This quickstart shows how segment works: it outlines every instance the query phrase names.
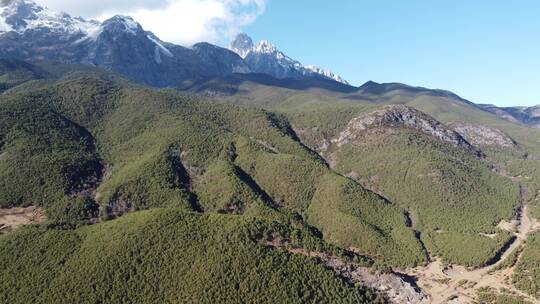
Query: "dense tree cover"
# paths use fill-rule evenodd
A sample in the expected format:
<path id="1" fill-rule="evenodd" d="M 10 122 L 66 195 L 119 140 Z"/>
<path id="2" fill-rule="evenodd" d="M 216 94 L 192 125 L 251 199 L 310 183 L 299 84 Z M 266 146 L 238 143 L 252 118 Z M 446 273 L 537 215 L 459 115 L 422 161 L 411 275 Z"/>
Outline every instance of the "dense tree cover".
<path id="1" fill-rule="evenodd" d="M 6 59 L 0 59 L 0 92 L 4 91 L 21 84 L 25 82 L 31 81 L 37 79 L 43 78 L 45 76 L 46 72 L 42 69 L 34 65 L 22 61 Z"/>
<path id="2" fill-rule="evenodd" d="M 275 153 L 280 150 L 260 149 L 260 145 L 251 141 L 239 140 L 236 144 L 236 152 L 237 154 L 236 163 L 256 181 L 273 199 L 276 204 L 296 212 L 303 213 L 308 208 L 317 187 L 317 181 L 329 170 L 322 162 L 316 161 L 289 154 Z"/>
<path id="3" fill-rule="evenodd" d="M 492 288 L 483 288 L 478 291 L 477 297 L 477 301 L 481 303 L 490 304 L 530 304 L 530 302 L 525 300 L 521 297 L 513 295 L 509 293 L 500 293 Z"/>
<path id="4" fill-rule="evenodd" d="M 442 248 L 447 246 L 435 246 L 437 242 L 426 242 L 428 250 L 436 254 L 441 254 L 445 260 L 480 266 L 482 261 L 491 259 L 497 250 L 492 248 L 500 243 L 486 239 L 478 233 L 496 233 L 500 231 L 496 226 L 501 220 L 512 218 L 520 204 L 519 187 L 509 179 L 493 173 L 485 163 L 467 152 L 418 132 L 403 129 L 374 132 L 366 132 L 355 142 L 333 152 L 337 163 L 336 169 L 344 174 L 353 174 L 364 185 L 377 192 L 382 193 L 391 201 L 410 211 L 414 227 L 426 236 L 432 235 L 434 240 L 443 237 L 452 244 L 456 254 Z M 476 251 L 477 257 L 467 256 L 469 251 L 471 241 L 482 245 L 482 250 Z M 450 232 L 445 235 L 435 235 L 435 231 Z"/>
<path id="5" fill-rule="evenodd" d="M 340 253 L 301 230 L 293 230 L 282 225 L 272 224 L 252 218 L 226 215 L 198 215 L 171 209 L 156 209 L 130 214 L 118 220 L 74 230 L 63 230 L 40 228 L 28 228 L 0 238 L 0 301 L 4 303 L 244 303 L 366 303 L 383 302 L 380 298 L 368 290 L 346 283 L 313 259 L 259 244 L 257 240 L 269 240 L 276 237 L 292 239 L 292 246 L 301 246 L 309 250 Z"/>
<path id="6" fill-rule="evenodd" d="M 502 169 L 501 169 L 504 173 L 517 179 L 522 184 L 526 191 L 524 192 L 526 201 L 528 204 L 531 215 L 537 219 L 540 219 L 540 201 L 538 197 L 540 193 L 540 160 L 535 158 L 525 158 L 517 159 L 506 156 L 500 161 Z"/>
<path id="7" fill-rule="evenodd" d="M 512 279 L 515 286 L 520 289 L 536 297 L 540 297 L 540 233 L 536 232 L 529 237 L 522 255 L 517 264 Z"/>
<path id="8" fill-rule="evenodd" d="M 199 182 L 197 189 L 197 195 L 199 200 L 199 204 L 207 211 L 242 214 L 256 205 L 260 204 L 271 203 L 264 201 L 268 198 L 263 198 L 257 190 L 252 188 L 253 186 L 241 178 L 248 179 L 241 170 L 229 162 L 223 161 L 218 161 L 209 166 Z"/>
<path id="9" fill-rule="evenodd" d="M 97 218 L 99 214 L 99 206 L 91 197 L 75 197 L 71 198 L 65 198 L 59 201 L 57 201 L 48 208 L 47 214 L 51 222 L 62 227 L 72 228 L 82 226 L 88 224 L 90 220 Z"/>
<path id="10" fill-rule="evenodd" d="M 419 191 L 409 194 L 411 205 L 423 203 L 428 208 L 434 206 L 433 211 L 420 215 L 417 210 L 409 210 L 416 228 L 426 226 L 424 219 L 428 218 L 429 228 L 425 230 L 424 240 L 437 231 L 443 231 L 442 225 L 446 226 L 452 237 L 449 241 L 459 247 L 457 253 L 469 250 L 465 241 L 486 245 L 479 249 L 479 255 L 458 255 L 457 260 L 469 260 L 476 264 L 491 257 L 498 241 L 488 240 L 476 232 L 486 232 L 501 233 L 495 226 L 499 219 L 512 217 L 518 204 L 518 187 L 489 173 L 492 168 L 504 175 L 512 176 L 528 187 L 527 200 L 535 217 L 540 219 L 540 210 L 537 197 L 540 189 L 540 166 L 538 161 L 540 154 L 540 131 L 506 121 L 477 107 L 467 101 L 446 96 L 421 93 L 413 94 L 399 90 L 368 96 L 360 94 L 340 94 L 319 89 L 297 90 L 246 82 L 239 86 L 236 95 L 218 100 L 246 105 L 253 105 L 284 113 L 295 127 L 299 137 L 314 150 L 326 139 L 332 138 L 341 131 L 352 118 L 385 104 L 406 104 L 432 116 L 442 123 L 460 122 L 485 125 L 500 129 L 519 143 L 520 151 L 481 148 L 489 157 L 481 161 L 465 158 L 466 163 L 460 163 L 461 155 L 450 149 L 450 159 L 439 154 L 446 154 L 447 146 L 435 157 L 421 158 L 419 170 L 415 170 L 414 158 L 424 155 L 426 149 L 416 150 L 416 145 L 406 148 L 408 144 L 378 157 L 380 145 L 369 151 L 375 157 L 369 158 L 365 152 L 352 161 L 359 160 L 364 170 L 357 172 L 371 186 L 380 185 L 381 177 L 378 172 L 385 172 L 384 176 L 394 175 L 389 184 L 409 177 L 412 184 L 416 185 Z M 435 184 L 444 185 L 436 178 L 449 178 L 438 174 L 441 168 L 451 173 L 456 168 L 450 191 Z M 410 192 L 409 185 L 402 182 L 391 191 Z M 498 298 L 496 302 L 492 297 L 488 303 L 514 303 Z M 425 179 L 433 178 L 433 185 L 420 179 L 419 174 Z M 448 250 L 449 257 L 456 261 L 456 255 Z M 434 164 L 441 161 L 447 164 L 440 167 Z M 400 158 L 401 148 L 407 159 Z M 388 196 L 384 189 L 378 188 L 380 192 Z M 365 144 L 369 145 L 378 142 L 374 140 Z M 394 202 L 399 203 L 394 197 L 388 197 Z M 358 153 L 351 148 L 351 155 Z M 371 165 L 377 166 L 369 172 Z M 341 172 L 348 174 L 350 169 Z"/>
<path id="11" fill-rule="evenodd" d="M 57 171 L 70 169 L 81 175 L 78 171 L 89 171 L 82 157 L 91 158 L 86 162 L 97 167 L 92 161 L 99 157 L 93 149 L 94 144 L 107 167 L 104 180 L 98 190 L 98 199 L 103 204 L 131 204 L 137 209 L 159 206 L 184 205 L 189 196 L 186 192 L 190 181 L 186 167 L 203 169 L 230 148 L 232 140 L 239 134 L 255 139 L 259 138 L 287 153 L 291 153 L 313 160 L 317 157 L 305 148 L 291 136 L 286 120 L 276 115 L 258 110 L 196 102 L 170 93 L 162 93 L 143 88 L 130 86 L 124 87 L 106 79 L 84 76 L 78 77 L 71 76 L 43 89 L 10 95 L 1 102 L 5 115 L 11 115 L 17 123 L 15 127 L 7 126 L 1 130 L 9 130 L 8 127 L 34 128 L 27 137 L 34 137 L 51 147 L 35 146 L 35 150 L 25 150 L 26 154 L 20 153 L 9 153 L 8 149 L 15 145 L 15 140 L 23 140 L 8 134 L 1 134 L 3 157 L 4 162 L 12 154 L 20 158 L 20 162 L 31 165 L 36 153 L 49 159 L 50 149 L 58 146 L 56 154 L 64 154 L 61 162 L 51 158 L 52 163 L 58 167 Z M 23 198 L 17 193 L 7 200 L 14 205 L 40 203 Z M 71 182 L 68 177 L 49 178 L 56 183 Z M 57 126 L 59 135 L 51 134 L 48 130 L 61 123 L 68 126 Z M 20 174 L 46 167 L 40 163 Z M 56 198 L 68 193 L 70 189 L 59 189 Z M 101 168 L 96 168 L 93 176 L 101 174 Z M 7 177 L 1 181 L 10 182 L 16 179 Z M 14 168 L 12 161 L 5 167 Z M 27 184 L 20 183 L 21 187 L 29 188 Z M 18 145 L 24 149 L 26 141 Z M 10 123 L 6 118 L 1 123 Z M 71 125 L 74 131 L 67 130 Z M 68 141 L 83 141 L 72 143 Z"/>
<path id="12" fill-rule="evenodd" d="M 382 263 L 387 263 L 391 265 L 406 266 L 424 264 L 427 259 L 414 233 L 407 225 L 407 220 L 401 208 L 386 201 L 375 194 L 364 189 L 352 180 L 330 173 L 321 180 L 308 211 L 307 221 L 320 229 L 328 240 L 345 248 L 352 248 L 374 258 Z"/>
<path id="13" fill-rule="evenodd" d="M 433 232 L 422 234 L 422 239 L 433 255 L 442 257 L 444 262 L 463 265 L 472 268 L 486 266 L 496 257 L 500 254 L 502 248 L 512 240 L 510 233 L 501 231 L 498 235 L 493 238 L 470 233 L 452 232 L 437 231 Z"/>
<path id="14" fill-rule="evenodd" d="M 486 164 L 472 155 L 447 143 L 417 132 L 405 129 L 376 132 L 367 132 L 353 144 L 344 147 L 336 152 L 337 170 L 346 173 L 355 172 L 371 187 L 384 193 L 387 198 L 416 213 L 418 218 L 417 223 L 418 230 L 445 230 L 467 232 L 497 232 L 495 227 L 501 220 L 512 218 L 519 205 L 519 195 L 518 186 L 509 179 L 491 172 Z"/>
<path id="15" fill-rule="evenodd" d="M 62 199 L 64 195 L 81 191 L 96 184 L 101 173 L 102 165 L 100 158 L 95 148 L 95 140 L 89 132 L 48 107 L 37 104 L 28 103 L 18 99 L 13 100 L 9 99 L 0 102 L 0 207 L 23 206 L 33 204 L 49 206 L 56 201 Z"/>
<path id="16" fill-rule="evenodd" d="M 326 240 L 346 248 L 352 248 L 392 266 L 413 266 L 426 262 L 427 258 L 413 231 L 408 227 L 404 211 L 397 206 L 364 189 L 354 181 L 329 172 L 325 166 L 317 162 L 303 160 L 296 156 L 279 154 L 269 150 L 252 150 L 256 148 L 252 142 L 238 141 L 236 148 L 237 156 L 236 160 L 240 167 L 244 168 L 273 200 L 274 205 L 281 206 L 288 211 L 300 214 L 307 222 L 320 230 Z"/>

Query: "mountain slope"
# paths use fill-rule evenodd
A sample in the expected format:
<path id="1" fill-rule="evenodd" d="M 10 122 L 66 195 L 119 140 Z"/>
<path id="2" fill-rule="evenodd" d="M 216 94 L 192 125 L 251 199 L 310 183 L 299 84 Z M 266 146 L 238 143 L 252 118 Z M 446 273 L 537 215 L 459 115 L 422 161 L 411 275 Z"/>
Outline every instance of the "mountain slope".
<path id="1" fill-rule="evenodd" d="M 44 72 L 38 67 L 30 64 L 23 61 L 4 59 L 0 59 L 0 92 L 4 91 L 28 81 L 33 80 L 41 79 L 49 75 L 43 75 Z"/>
<path id="2" fill-rule="evenodd" d="M 86 155 L 77 149 L 65 151 L 65 139 L 52 133 L 41 134 L 39 138 L 58 150 L 39 148 L 19 155 L 19 159 L 0 158 L 0 166 L 5 169 L 1 184 L 7 189 L 26 189 L 3 199 L 2 205 L 13 206 L 36 204 L 46 207 L 51 212 L 62 208 L 53 208 L 59 200 L 66 200 L 75 205 L 74 197 L 85 197 L 100 206 L 101 220 L 119 217 L 126 213 L 147 209 L 172 207 L 190 210 L 257 216 L 287 222 L 292 218 L 299 218 L 306 226 L 323 227 L 320 221 L 310 222 L 307 215 L 312 204 L 316 204 L 315 194 L 324 195 L 328 192 L 337 192 L 327 185 L 339 179 L 318 155 L 304 146 L 299 140 L 285 117 L 263 110 L 197 101 L 173 91 L 158 91 L 135 85 L 105 73 L 79 71 L 75 69 L 60 77 L 48 79 L 48 86 L 34 88 L 23 84 L 5 93 L 0 99 L 0 112 L 10 113 L 19 119 L 16 127 L 24 129 L 34 125 L 45 130 L 50 124 L 48 115 L 37 121 L 21 119 L 41 111 L 54 113 L 91 136 L 92 149 L 88 156 L 98 164 L 91 177 L 82 179 L 83 188 L 69 187 L 43 188 L 40 183 L 30 184 L 32 178 L 49 180 L 32 172 L 39 170 L 33 159 L 51 159 L 56 166 L 51 172 L 87 172 L 85 162 L 69 162 L 71 157 Z M 337 211 L 334 204 L 318 206 L 319 215 L 335 217 L 336 227 L 346 231 L 346 224 L 338 218 L 347 217 L 350 221 L 369 222 L 369 226 L 347 233 L 354 236 L 353 246 L 368 256 L 377 256 L 381 263 L 404 266 L 423 263 L 426 259 L 412 230 L 408 229 L 403 210 L 356 184 L 356 194 L 363 199 L 355 202 L 354 208 Z M 25 135 L 12 126 L 9 133 L 1 137 L 9 156 L 11 146 L 20 142 L 21 149 L 25 148 Z M 366 213 L 358 211 L 377 206 L 386 210 L 387 222 L 370 221 Z M 55 186 L 76 182 L 69 175 L 49 175 Z M 367 242 L 367 234 L 378 234 L 381 230 L 385 233 L 379 240 Z M 323 237 L 331 242 L 340 243 L 329 234 Z M 402 231 L 399 235 L 390 236 L 393 230 Z M 347 193 L 346 187 L 336 193 Z M 13 185 L 13 181 L 21 181 L 18 186 Z"/>
<path id="3" fill-rule="evenodd" d="M 479 160 L 477 150 L 453 131 L 440 126 L 439 123 L 419 112 L 403 106 L 388 106 L 379 111 L 366 114 L 352 120 L 347 127 L 324 151 L 325 156 L 337 171 L 353 178 L 366 187 L 380 194 L 408 210 L 415 229 L 430 239 L 444 238 L 446 233 L 456 233 L 448 240 L 458 252 L 466 252 L 470 242 L 464 236 L 476 234 L 479 239 L 485 238 L 477 233 L 497 233 L 497 223 L 513 216 L 519 204 L 518 188 L 509 180 L 491 172 L 486 164 Z M 462 259 L 454 257 L 451 262 L 473 266 L 483 266 L 495 253 L 490 252 L 485 256 Z M 436 249 L 431 240 L 427 244 L 428 249 L 444 259 L 450 259 L 449 255 Z M 361 122 L 373 122 L 369 124 L 360 126 Z M 379 120 L 387 116 L 389 120 Z"/>

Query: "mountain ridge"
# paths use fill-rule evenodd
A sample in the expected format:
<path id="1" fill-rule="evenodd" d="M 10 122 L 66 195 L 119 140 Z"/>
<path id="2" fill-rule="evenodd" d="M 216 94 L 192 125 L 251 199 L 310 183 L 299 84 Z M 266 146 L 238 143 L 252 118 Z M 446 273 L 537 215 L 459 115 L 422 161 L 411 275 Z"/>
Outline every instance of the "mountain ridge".
<path id="1" fill-rule="evenodd" d="M 298 61 L 293 59 L 286 55 L 268 40 L 262 40 L 255 44 L 252 39 L 245 33 L 239 33 L 230 44 L 228 48 L 236 53 L 243 58 L 254 73 L 259 73 L 268 74 L 278 78 L 300 78 L 304 76 L 316 76 L 330 79 L 343 84 L 350 85 L 345 79 L 329 70 L 323 69 L 313 65 L 304 66 Z"/>
<path id="2" fill-rule="evenodd" d="M 508 107 L 499 107 L 495 105 L 487 104 L 479 104 L 478 106 L 486 111 L 494 114 L 501 118 L 514 123 L 520 124 L 534 128 L 540 128 L 540 105 L 532 106 L 528 107 L 524 106 Z"/>

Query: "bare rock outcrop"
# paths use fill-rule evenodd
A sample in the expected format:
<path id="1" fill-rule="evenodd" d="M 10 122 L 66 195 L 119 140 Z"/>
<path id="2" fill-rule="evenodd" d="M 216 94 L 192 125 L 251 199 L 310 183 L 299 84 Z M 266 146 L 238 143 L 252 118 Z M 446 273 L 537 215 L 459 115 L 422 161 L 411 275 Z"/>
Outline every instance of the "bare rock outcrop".
<path id="1" fill-rule="evenodd" d="M 457 147 L 464 149 L 478 156 L 483 155 L 480 151 L 472 145 L 461 135 L 455 131 L 436 120 L 432 117 L 416 109 L 403 105 L 389 105 L 381 109 L 355 118 L 350 121 L 346 129 L 340 133 L 338 137 L 331 140 L 331 142 L 339 147 L 343 146 L 355 140 L 364 132 L 373 129 L 387 128 L 394 129 L 403 128 L 412 129 L 417 131 L 434 137 L 438 139 L 452 144 Z"/>
<path id="2" fill-rule="evenodd" d="M 364 286 L 377 290 L 385 294 L 389 303 L 404 303 L 417 304 L 430 303 L 430 298 L 414 284 L 399 275 L 395 273 L 376 273 L 372 269 L 364 267 L 359 267 L 355 264 L 343 262 L 342 260 L 329 256 L 319 257 L 326 266 L 334 270 L 335 273 L 352 283 L 359 283 Z"/>
<path id="3" fill-rule="evenodd" d="M 519 149 L 518 144 L 509 136 L 502 131 L 501 130 L 483 125 L 459 123 L 455 123 L 450 126 L 470 143 L 478 147 L 494 147 L 515 149 Z"/>

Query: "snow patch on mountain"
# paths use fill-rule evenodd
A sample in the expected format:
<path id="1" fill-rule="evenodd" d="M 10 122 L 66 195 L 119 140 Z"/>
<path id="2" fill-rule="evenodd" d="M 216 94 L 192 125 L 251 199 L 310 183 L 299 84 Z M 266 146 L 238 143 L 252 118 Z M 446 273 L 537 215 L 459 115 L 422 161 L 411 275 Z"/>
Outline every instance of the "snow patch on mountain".
<path id="1" fill-rule="evenodd" d="M 314 65 L 308 65 L 304 67 L 304 68 L 314 73 L 325 76 L 327 78 L 329 78 L 341 83 L 348 84 L 350 84 L 348 82 L 339 75 L 335 74 L 331 71 L 327 69 L 323 69 L 318 67 Z"/>
<path id="2" fill-rule="evenodd" d="M 161 64 L 162 62 L 161 54 L 163 53 L 165 55 L 169 57 L 173 57 L 174 55 L 161 43 L 157 37 L 152 37 L 152 35 L 147 35 L 147 38 L 151 41 L 156 45 L 154 51 L 155 55 L 155 59 L 158 64 Z"/>
<path id="3" fill-rule="evenodd" d="M 276 46 L 267 40 L 261 40 L 251 51 L 252 53 L 269 55 L 273 57 L 277 60 L 277 63 L 284 67 L 293 67 L 300 71 L 304 68 L 301 63 L 289 57 L 282 52 L 278 50 Z"/>
<path id="4" fill-rule="evenodd" d="M 166 55 L 170 57 L 174 56 L 173 55 L 167 48 L 163 46 L 163 45 L 158 39 L 151 36 L 152 35 L 147 35 L 147 38 L 155 44 L 156 44 L 156 47 Z"/>
<path id="5" fill-rule="evenodd" d="M 4 16 L 3 18 L 4 13 L 7 9 L 7 7 L 0 7 L 0 35 L 4 32 L 8 32 L 13 30 L 10 25 L 6 23 Z"/>
<path id="6" fill-rule="evenodd" d="M 142 27 L 135 20 L 129 16 L 120 15 L 116 15 L 111 18 L 103 22 L 102 27 L 111 30 L 124 32 L 131 35 L 135 36 L 142 31 Z"/>
<path id="7" fill-rule="evenodd" d="M 101 24 L 97 21 L 87 21 L 81 18 L 76 18 L 74 19 L 77 23 L 77 28 L 83 33 L 85 33 L 86 37 L 89 39 L 95 40 L 101 34 L 103 29 L 102 28 Z"/>

